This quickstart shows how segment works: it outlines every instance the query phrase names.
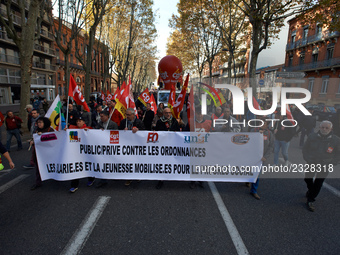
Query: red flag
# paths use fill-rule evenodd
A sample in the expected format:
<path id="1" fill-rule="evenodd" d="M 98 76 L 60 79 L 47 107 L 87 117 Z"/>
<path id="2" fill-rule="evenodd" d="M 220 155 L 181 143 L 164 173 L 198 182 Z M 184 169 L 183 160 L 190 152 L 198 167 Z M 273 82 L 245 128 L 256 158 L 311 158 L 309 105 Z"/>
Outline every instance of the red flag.
<path id="1" fill-rule="evenodd" d="M 90 112 L 90 110 L 81 92 L 72 75 L 70 73 L 70 82 L 68 96 L 73 97 L 77 105 L 82 105 L 85 111 Z"/>
<path id="2" fill-rule="evenodd" d="M 3 124 L 4 122 L 4 116 L 0 111 L 0 128 Z"/>
<path id="3" fill-rule="evenodd" d="M 287 103 L 286 108 L 286 112 L 287 120 L 288 118 L 293 125 L 295 124 L 295 122 L 291 120 L 295 120 L 294 119 L 291 112 L 289 105 Z"/>
<path id="4" fill-rule="evenodd" d="M 113 96 L 113 100 L 116 100 L 117 98 L 120 93 L 120 90 L 118 86 Z"/>
<path id="5" fill-rule="evenodd" d="M 173 110 L 174 116 L 177 120 L 178 119 L 181 111 L 182 111 L 184 102 L 185 100 L 186 93 L 188 85 L 189 77 L 189 73 L 186 78 L 185 82 L 180 94 L 179 94 L 175 103 L 173 107 Z"/>
<path id="6" fill-rule="evenodd" d="M 108 93 L 106 99 L 106 101 L 111 101 L 113 97 L 111 93 Z"/>
<path id="7" fill-rule="evenodd" d="M 105 93 L 104 95 L 103 91 L 101 91 L 101 98 L 104 102 L 105 98 Z"/>
<path id="8" fill-rule="evenodd" d="M 175 117 L 173 110 L 173 105 L 174 107 L 175 101 L 176 93 L 174 85 L 172 84 L 168 100 L 168 106 L 171 110 L 173 116 Z"/>
<path id="9" fill-rule="evenodd" d="M 151 106 L 151 110 L 156 114 L 157 114 L 157 105 L 154 97 L 153 94 L 151 94 L 149 102 Z"/>
<path id="10" fill-rule="evenodd" d="M 254 96 L 253 97 L 253 104 L 254 108 L 258 110 L 262 110 L 259 104 Z"/>
<path id="11" fill-rule="evenodd" d="M 149 104 L 150 98 L 151 100 L 148 88 L 146 88 L 140 95 L 138 98 L 138 99 L 145 107 L 147 104 L 148 102 Z"/>

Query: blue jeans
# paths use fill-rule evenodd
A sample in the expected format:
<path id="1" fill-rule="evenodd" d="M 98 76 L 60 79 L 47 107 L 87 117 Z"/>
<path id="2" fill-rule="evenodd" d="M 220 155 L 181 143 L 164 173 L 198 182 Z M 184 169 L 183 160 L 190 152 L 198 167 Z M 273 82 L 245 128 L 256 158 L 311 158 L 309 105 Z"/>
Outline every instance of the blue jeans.
<path id="1" fill-rule="evenodd" d="M 274 145 L 274 164 L 278 165 L 278 161 L 280 149 L 281 149 L 284 160 L 287 161 L 288 159 L 288 150 L 290 142 L 281 141 L 275 140 Z"/>
<path id="2" fill-rule="evenodd" d="M 259 175 L 255 183 L 251 183 L 251 188 L 250 193 L 252 194 L 256 194 L 257 192 L 258 187 L 259 183 Z"/>
<path id="3" fill-rule="evenodd" d="M 22 149 L 22 143 L 20 135 L 20 133 L 19 129 L 15 129 L 11 130 L 7 130 L 7 139 L 6 148 L 9 152 L 10 150 L 12 136 L 15 136 L 16 140 L 17 138 L 18 149 Z"/>

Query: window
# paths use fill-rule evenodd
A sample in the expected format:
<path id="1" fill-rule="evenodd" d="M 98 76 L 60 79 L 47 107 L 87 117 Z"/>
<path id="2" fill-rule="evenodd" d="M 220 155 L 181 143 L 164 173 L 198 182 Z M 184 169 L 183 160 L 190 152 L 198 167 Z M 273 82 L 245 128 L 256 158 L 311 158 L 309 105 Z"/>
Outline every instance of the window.
<path id="1" fill-rule="evenodd" d="M 318 53 L 316 53 L 312 55 L 312 63 L 316 63 L 318 60 Z"/>
<path id="2" fill-rule="evenodd" d="M 323 77 L 322 82 L 322 84 L 321 93 L 326 94 L 327 92 L 329 80 L 329 77 Z"/>
<path id="3" fill-rule="evenodd" d="M 301 52 L 300 54 L 300 58 L 299 63 L 301 65 L 303 65 L 305 60 L 305 52 Z"/>
<path id="4" fill-rule="evenodd" d="M 291 37 L 291 42 L 292 44 L 295 43 L 296 37 L 296 31 L 293 31 Z"/>
<path id="5" fill-rule="evenodd" d="M 56 57 L 58 61 L 60 58 L 60 54 L 59 49 L 56 49 Z"/>
<path id="6" fill-rule="evenodd" d="M 329 60 L 333 58 L 334 47 L 331 47 L 327 48 L 327 60 Z"/>
<path id="7" fill-rule="evenodd" d="M 76 77 L 76 82 L 79 83 L 81 82 L 81 80 L 79 76 Z"/>
<path id="8" fill-rule="evenodd" d="M 288 66 L 291 67 L 293 63 L 293 55 L 290 55 L 289 58 L 288 62 Z"/>
<path id="9" fill-rule="evenodd" d="M 59 72 L 57 75 L 58 77 L 59 82 L 61 79 L 61 74 Z"/>
<path id="10" fill-rule="evenodd" d="M 306 40 L 308 36 L 308 26 L 304 28 L 303 33 L 303 40 Z"/>
<path id="11" fill-rule="evenodd" d="M 314 82 L 314 78 L 310 79 L 309 78 L 308 90 L 312 93 L 313 92 Z"/>
<path id="12" fill-rule="evenodd" d="M 316 35 L 317 37 L 321 37 L 322 31 L 322 25 L 318 24 L 316 26 Z"/>

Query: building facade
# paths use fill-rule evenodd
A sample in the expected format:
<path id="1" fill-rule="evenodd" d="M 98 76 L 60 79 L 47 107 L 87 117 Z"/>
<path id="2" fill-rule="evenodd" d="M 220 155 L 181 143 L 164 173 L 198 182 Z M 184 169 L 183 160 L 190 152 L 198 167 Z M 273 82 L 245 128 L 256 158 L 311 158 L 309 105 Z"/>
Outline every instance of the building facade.
<path id="1" fill-rule="evenodd" d="M 298 86 L 308 89 L 311 93 L 311 99 L 309 103 L 332 106 L 336 106 L 340 104 L 340 84 L 339 80 L 340 74 L 340 33 L 337 31 L 331 31 L 326 27 L 316 23 L 312 23 L 306 24 L 303 19 L 303 16 L 298 16 L 288 21 L 289 31 L 288 40 L 286 48 L 285 71 L 290 72 L 303 72 L 306 74 L 304 83 L 298 84 L 291 84 L 291 86 Z"/>
<path id="2" fill-rule="evenodd" d="M 52 32 L 52 27 L 46 14 L 43 19 L 42 22 L 39 40 L 35 42 L 33 56 L 31 86 L 31 98 L 38 96 L 44 97 L 48 100 L 54 99 L 55 95 L 55 83 L 54 79 L 56 71 L 56 67 L 55 63 L 56 53 L 54 46 L 54 38 Z M 21 78 L 19 51 L 13 40 L 9 38 L 3 26 L 0 24 L 0 111 L 6 111 L 5 105 L 9 105 L 11 110 L 15 110 L 19 109 L 20 96 Z M 21 31 L 21 20 L 22 18 L 19 9 L 18 1 L 12 1 L 11 6 L 15 28 L 19 34 Z M 1 1 L 0 14 L 6 21 L 8 20 L 7 13 L 7 9 L 5 1 Z M 28 2 L 25 3 L 26 17 L 28 13 Z"/>

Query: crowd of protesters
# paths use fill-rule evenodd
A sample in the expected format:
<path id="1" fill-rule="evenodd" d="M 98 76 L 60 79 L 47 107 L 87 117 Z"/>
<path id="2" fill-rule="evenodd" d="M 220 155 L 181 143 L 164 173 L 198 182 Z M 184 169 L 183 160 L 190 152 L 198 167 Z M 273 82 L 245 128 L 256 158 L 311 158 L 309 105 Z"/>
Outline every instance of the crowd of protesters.
<path id="1" fill-rule="evenodd" d="M 279 154 L 281 150 L 285 166 L 289 164 L 288 152 L 291 139 L 300 133 L 300 146 L 303 150 L 303 156 L 307 163 L 318 163 L 323 164 L 327 161 L 335 165 L 340 161 L 340 140 L 335 134 L 340 135 L 340 112 L 332 122 L 324 120 L 321 124 L 321 131 L 315 132 L 316 122 L 314 116 L 306 116 L 300 112 L 298 108 L 292 110 L 294 118 L 298 122 L 298 127 L 286 127 L 294 125 L 286 121 L 284 126 L 280 123 L 285 117 L 281 115 L 279 107 L 271 116 L 255 116 L 249 111 L 245 101 L 245 116 L 233 116 L 232 100 L 220 106 L 207 108 L 211 110 L 206 116 L 202 114 L 200 105 L 195 108 L 195 118 L 187 121 L 185 105 L 178 119 L 173 117 L 170 109 L 162 103 L 158 105 L 156 115 L 149 104 L 145 106 L 136 99 L 137 115 L 134 109 L 128 107 L 125 119 L 115 108 L 116 101 L 112 100 L 105 101 L 91 97 L 88 105 L 91 112 L 87 112 L 83 108 L 65 100 L 62 108 L 68 124 L 67 128 L 113 130 L 130 130 L 134 133 L 140 130 L 169 131 L 224 132 L 259 132 L 263 135 L 264 149 L 262 161 L 267 163 L 270 153 L 274 154 L 274 166 L 279 164 Z M 40 134 L 53 131 L 50 127 L 50 121 L 42 115 L 47 112 L 48 102 L 35 100 L 33 104 L 27 105 L 28 120 L 27 127 L 32 137 L 34 133 Z M 5 122 L 7 133 L 6 148 L 0 144 L 1 152 L 9 160 L 11 168 L 15 167 L 8 154 L 13 136 L 17 139 L 17 149 L 22 150 L 20 131 L 22 120 L 11 111 L 7 111 L 5 119 L 0 117 L 0 127 Z M 316 177 L 314 184 L 312 176 L 308 175 L 305 179 L 308 188 L 307 197 L 307 206 L 310 211 L 314 211 L 314 201 L 320 190 L 323 182 L 328 174 Z M 24 168 L 36 168 L 36 183 L 30 189 L 34 190 L 42 186 L 37 162 L 33 139 L 29 142 L 32 149 L 30 163 Z M 262 120 L 263 126 L 254 128 L 239 124 L 250 119 Z M 246 183 L 251 188 L 250 194 L 259 201 L 260 197 L 257 192 L 259 181 L 258 177 L 256 182 L 252 184 Z M 78 190 L 79 180 L 73 180 L 69 191 L 73 193 Z M 261 109 L 267 109 L 271 108 L 271 102 L 261 101 Z M 109 181 L 106 180 L 96 180 L 98 188 L 105 186 Z M 88 178 L 87 186 L 93 186 L 95 178 Z M 160 180 L 155 188 L 160 189 L 164 185 L 164 181 Z M 190 182 L 190 188 L 195 188 L 196 182 Z M 319 144 L 318 151 L 312 149 L 315 144 Z M 279 119 L 280 121 L 271 122 L 267 119 Z M 213 124 L 222 120 L 222 126 Z M 128 180 L 124 185 L 129 186 L 132 181 Z M 324 144 L 332 143 L 331 149 Z M 203 188 L 203 182 L 198 182 L 199 186 Z M 318 155 L 311 158 L 314 154 Z"/>

